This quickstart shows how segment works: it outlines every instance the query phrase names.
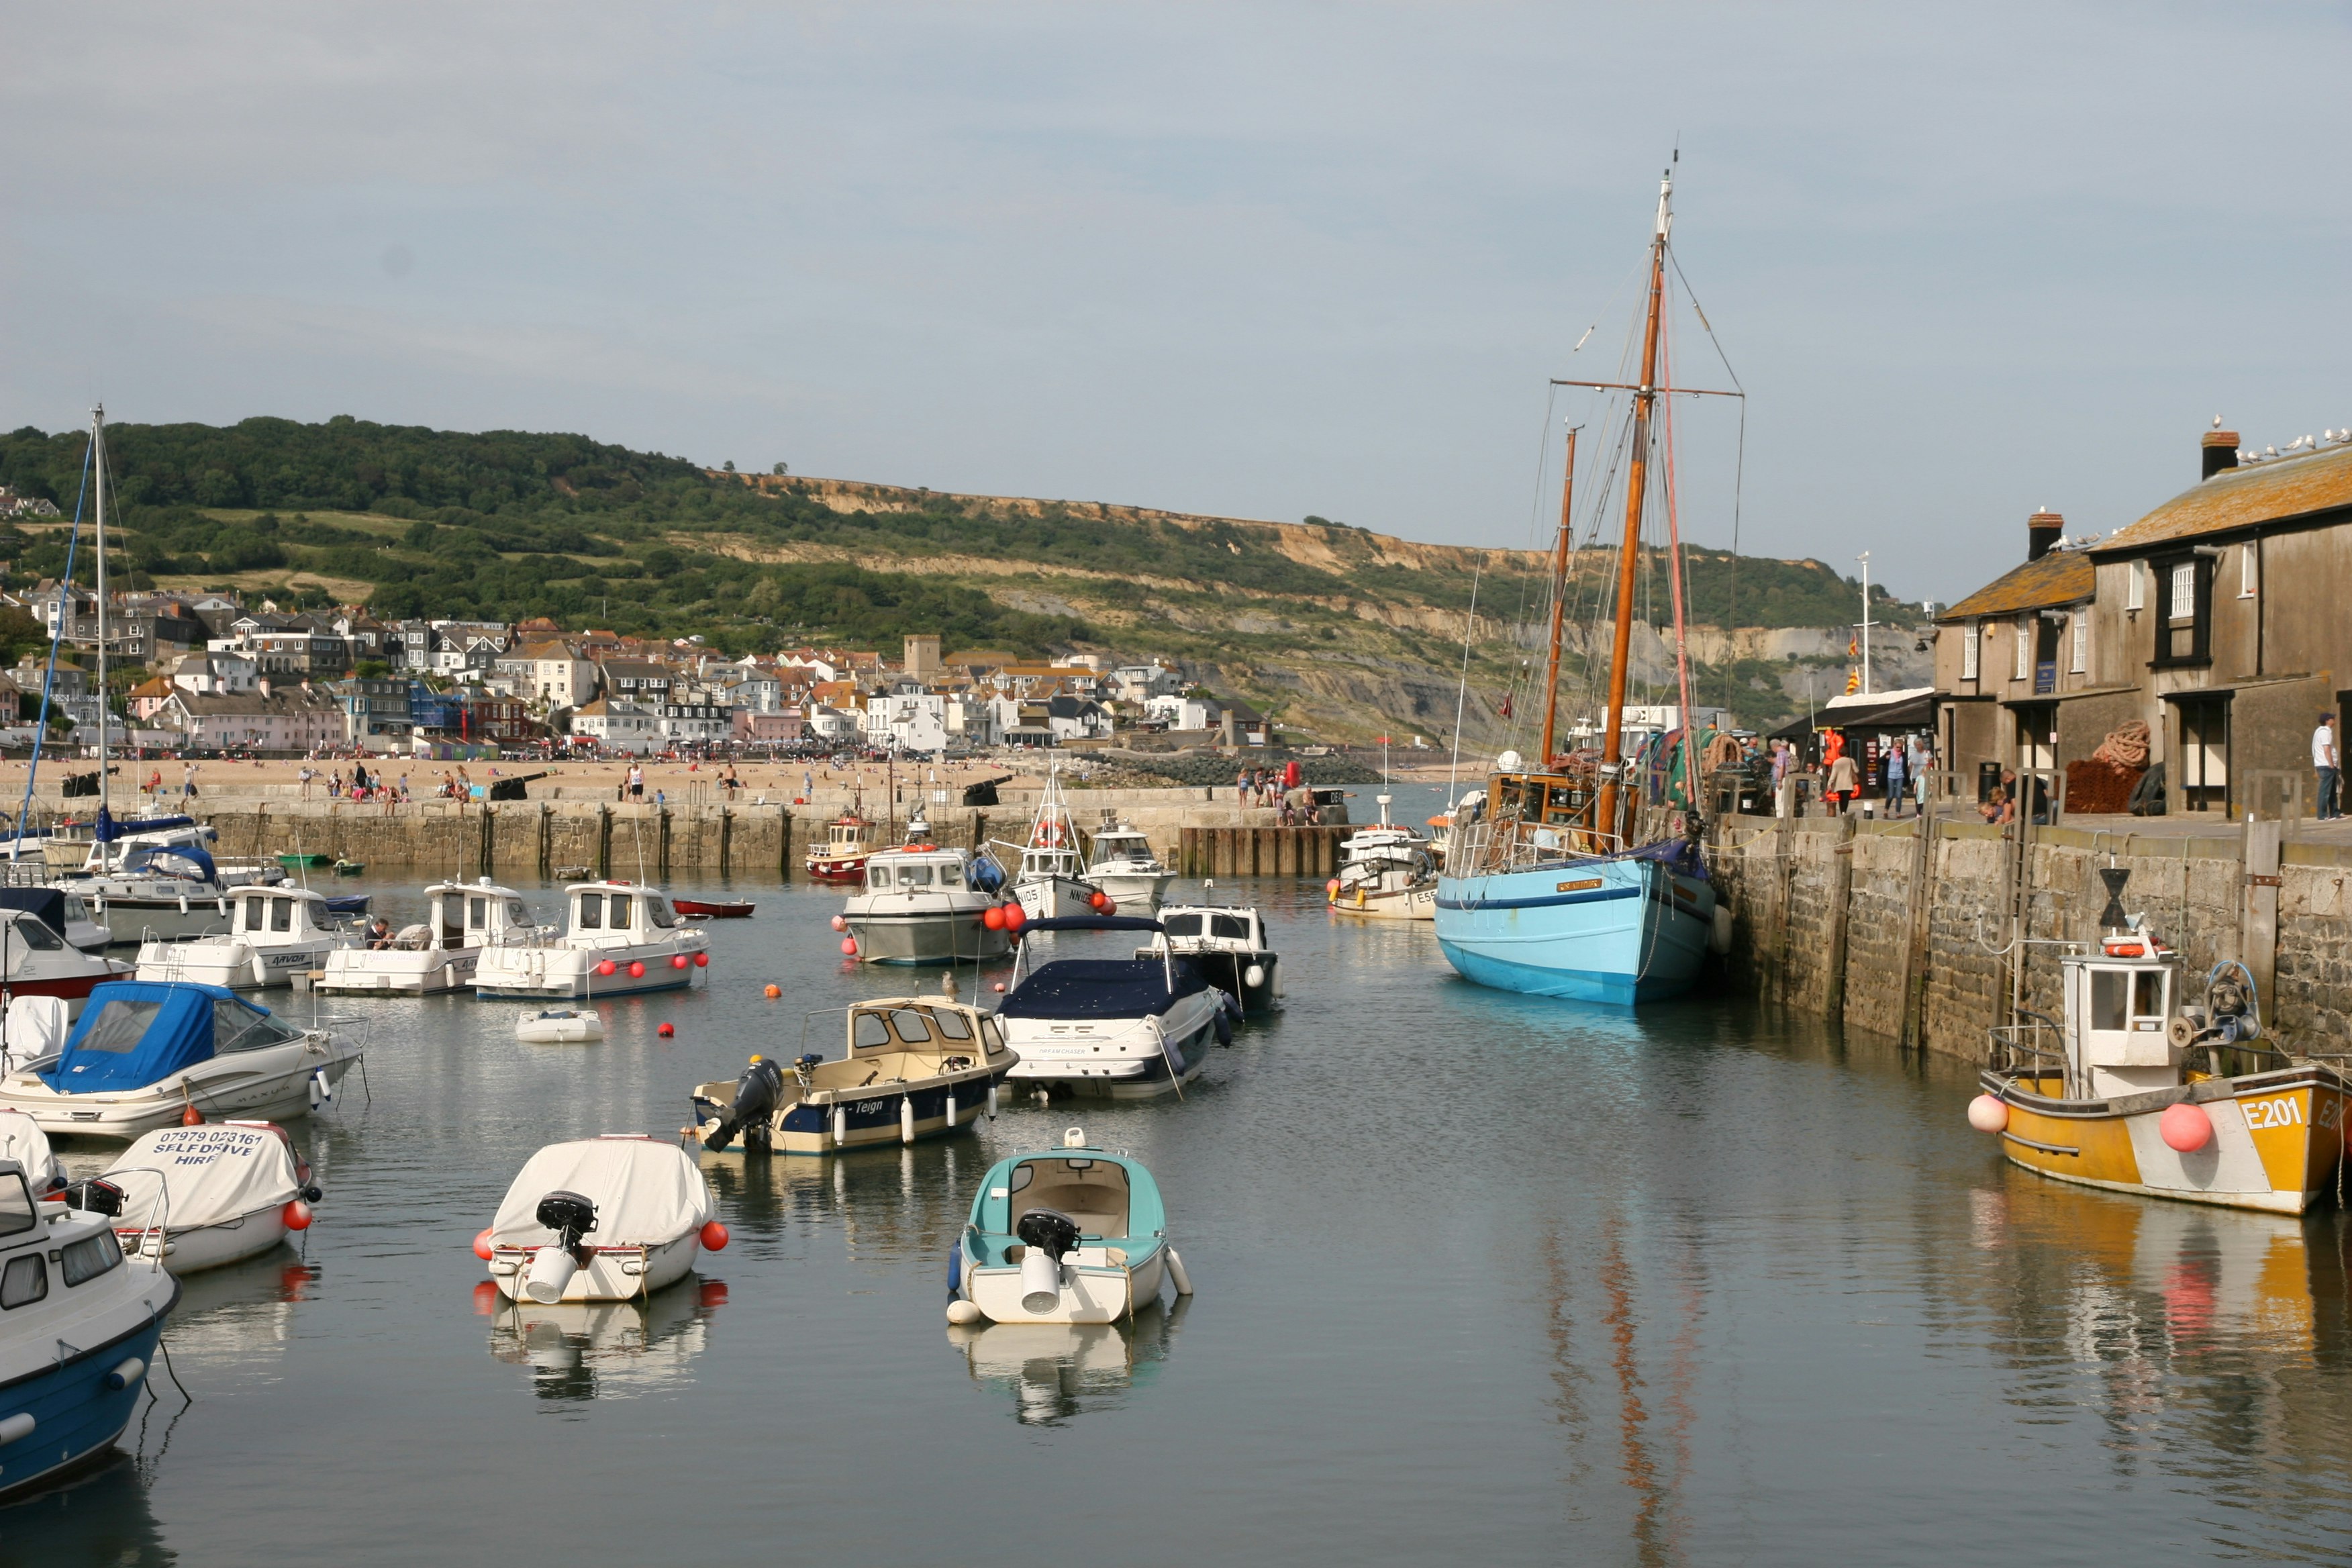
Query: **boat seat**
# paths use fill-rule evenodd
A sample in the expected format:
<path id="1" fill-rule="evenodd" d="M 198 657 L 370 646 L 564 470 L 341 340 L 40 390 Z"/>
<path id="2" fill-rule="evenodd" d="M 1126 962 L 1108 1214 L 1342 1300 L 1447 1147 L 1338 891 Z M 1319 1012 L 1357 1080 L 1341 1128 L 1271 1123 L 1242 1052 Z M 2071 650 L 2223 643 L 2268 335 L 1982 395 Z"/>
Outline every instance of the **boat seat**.
<path id="1" fill-rule="evenodd" d="M 1100 1161 L 1086 1170 L 1071 1170 L 1059 1160 L 1030 1162 L 1035 1178 L 1013 1194 L 1013 1216 L 1031 1208 L 1052 1208 L 1069 1215 L 1083 1234 L 1108 1237 L 1127 1236 L 1129 1218 L 1128 1187 L 1121 1168 Z"/>

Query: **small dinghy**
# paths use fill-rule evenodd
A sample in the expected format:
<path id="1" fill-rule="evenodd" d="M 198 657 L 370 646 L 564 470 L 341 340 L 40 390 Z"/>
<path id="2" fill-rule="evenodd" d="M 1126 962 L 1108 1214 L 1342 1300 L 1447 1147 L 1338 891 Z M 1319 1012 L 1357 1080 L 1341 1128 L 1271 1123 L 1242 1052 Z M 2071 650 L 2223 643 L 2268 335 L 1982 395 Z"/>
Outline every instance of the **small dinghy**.
<path id="1" fill-rule="evenodd" d="M 601 1015 L 592 1009 L 550 1009 L 526 1015 L 517 1021 L 515 1032 L 518 1039 L 529 1043 L 593 1043 L 604 1038 L 604 1028 Z"/>
<path id="2" fill-rule="evenodd" d="M 1165 1210 L 1155 1180 L 1141 1163 L 1087 1144 L 1082 1128 L 1071 1127 L 1059 1150 L 1015 1155 L 993 1165 L 979 1186 L 963 1235 L 950 1258 L 950 1323 L 1105 1323 L 1129 1317 L 1158 1300 L 1164 1278 L 1184 1297 L 1193 1289 L 1181 1258 L 1167 1241 Z"/>
<path id="3" fill-rule="evenodd" d="M 752 916 L 755 907 L 753 901 L 700 899 L 672 898 L 672 907 L 682 916 L 692 919 L 747 919 Z"/>
<path id="4" fill-rule="evenodd" d="M 161 1256 L 168 1271 L 179 1276 L 236 1263 L 269 1250 L 311 1224 L 311 1205 L 323 1196 L 285 1129 L 267 1121 L 233 1121 L 156 1130 L 138 1137 L 89 1190 L 86 1206 L 115 1215 L 117 1236 L 126 1256 Z"/>
<path id="5" fill-rule="evenodd" d="M 727 1244 L 727 1229 L 716 1220 L 716 1202 L 692 1155 L 675 1145 L 631 1132 L 549 1145 L 533 1155 L 510 1186 L 491 1226 L 476 1238 L 476 1253 L 486 1259 L 491 1280 L 504 1296 L 541 1303 L 643 1299 L 686 1276 L 705 1247 L 716 1251 Z"/>

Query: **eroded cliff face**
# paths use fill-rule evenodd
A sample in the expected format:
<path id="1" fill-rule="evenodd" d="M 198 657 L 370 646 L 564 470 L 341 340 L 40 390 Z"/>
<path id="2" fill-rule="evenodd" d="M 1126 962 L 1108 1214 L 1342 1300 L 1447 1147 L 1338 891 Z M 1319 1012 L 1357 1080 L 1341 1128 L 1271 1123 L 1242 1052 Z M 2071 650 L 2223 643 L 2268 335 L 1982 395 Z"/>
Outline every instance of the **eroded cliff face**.
<path id="1" fill-rule="evenodd" d="M 1331 578 L 1339 592 L 1276 592 L 1203 574 L 1182 577 L 930 550 L 879 557 L 855 545 L 695 536 L 695 544 L 757 560 L 838 560 L 957 579 L 1016 609 L 1080 618 L 1119 655 L 1175 657 L 1197 683 L 1248 700 L 1287 726 L 1322 739 L 1363 740 L 1380 732 L 1451 741 L 1458 705 L 1465 745 L 1527 744 L 1537 703 L 1523 694 L 1542 658 L 1544 557 L 1535 552 L 1421 543 L 1348 527 L 1218 517 L 1109 503 L 958 494 L 848 480 L 742 475 L 743 482 L 769 491 L 787 488 L 843 515 L 934 512 L 945 506 L 1005 517 L 1164 527 L 1213 535 L 1213 560 L 1264 551 Z M 1689 641 L 1697 701 L 1729 705 L 1743 723 L 1773 723 L 1844 689 L 1847 627 L 1692 627 Z M 1675 668 L 1671 636 L 1637 623 L 1629 657 L 1629 676 L 1646 700 L 1671 701 Z M 1873 662 L 1880 689 L 1927 683 L 1928 657 L 1910 657 L 1911 636 L 1891 629 Z M 1608 658 L 1605 635 L 1595 639 L 1570 612 L 1562 717 L 1582 689 L 1582 670 Z M 1599 577 L 1613 566 L 1613 556 L 1584 552 L 1574 562 L 1580 578 Z M 1516 684 L 1523 690 L 1508 721 L 1500 707 Z"/>

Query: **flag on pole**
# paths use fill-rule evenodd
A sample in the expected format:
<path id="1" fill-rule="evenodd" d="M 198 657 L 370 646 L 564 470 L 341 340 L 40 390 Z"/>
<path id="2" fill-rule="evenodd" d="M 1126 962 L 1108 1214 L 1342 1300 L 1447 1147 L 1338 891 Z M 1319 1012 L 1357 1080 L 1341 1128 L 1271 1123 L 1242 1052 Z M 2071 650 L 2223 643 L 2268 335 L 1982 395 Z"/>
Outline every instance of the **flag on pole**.
<path id="1" fill-rule="evenodd" d="M 1860 686 L 1860 675 L 1858 669 L 1850 668 L 1848 679 L 1845 689 L 1845 693 L 1850 695 L 1858 692 Z"/>
<path id="2" fill-rule="evenodd" d="M 1858 638 L 1858 634 L 1850 635 L 1848 655 L 1850 658 L 1858 658 L 1860 653 Z"/>

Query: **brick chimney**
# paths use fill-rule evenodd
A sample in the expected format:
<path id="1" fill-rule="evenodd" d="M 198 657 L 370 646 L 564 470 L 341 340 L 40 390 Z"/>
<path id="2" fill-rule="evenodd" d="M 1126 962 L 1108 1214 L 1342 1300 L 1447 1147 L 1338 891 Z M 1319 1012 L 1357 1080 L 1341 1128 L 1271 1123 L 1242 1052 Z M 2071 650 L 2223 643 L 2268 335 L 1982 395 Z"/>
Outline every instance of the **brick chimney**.
<path id="1" fill-rule="evenodd" d="M 2028 562 L 2039 560 L 2053 547 L 2063 535 L 2064 521 L 2062 514 L 2045 510 L 2039 510 L 2029 518 L 2029 539 Z"/>
<path id="2" fill-rule="evenodd" d="M 2218 418 L 2216 427 L 2204 435 L 2200 443 L 2201 469 L 2200 480 L 2209 479 L 2217 473 L 2237 467 L 2237 452 L 2242 439 L 2238 432 L 2218 428 Z"/>

